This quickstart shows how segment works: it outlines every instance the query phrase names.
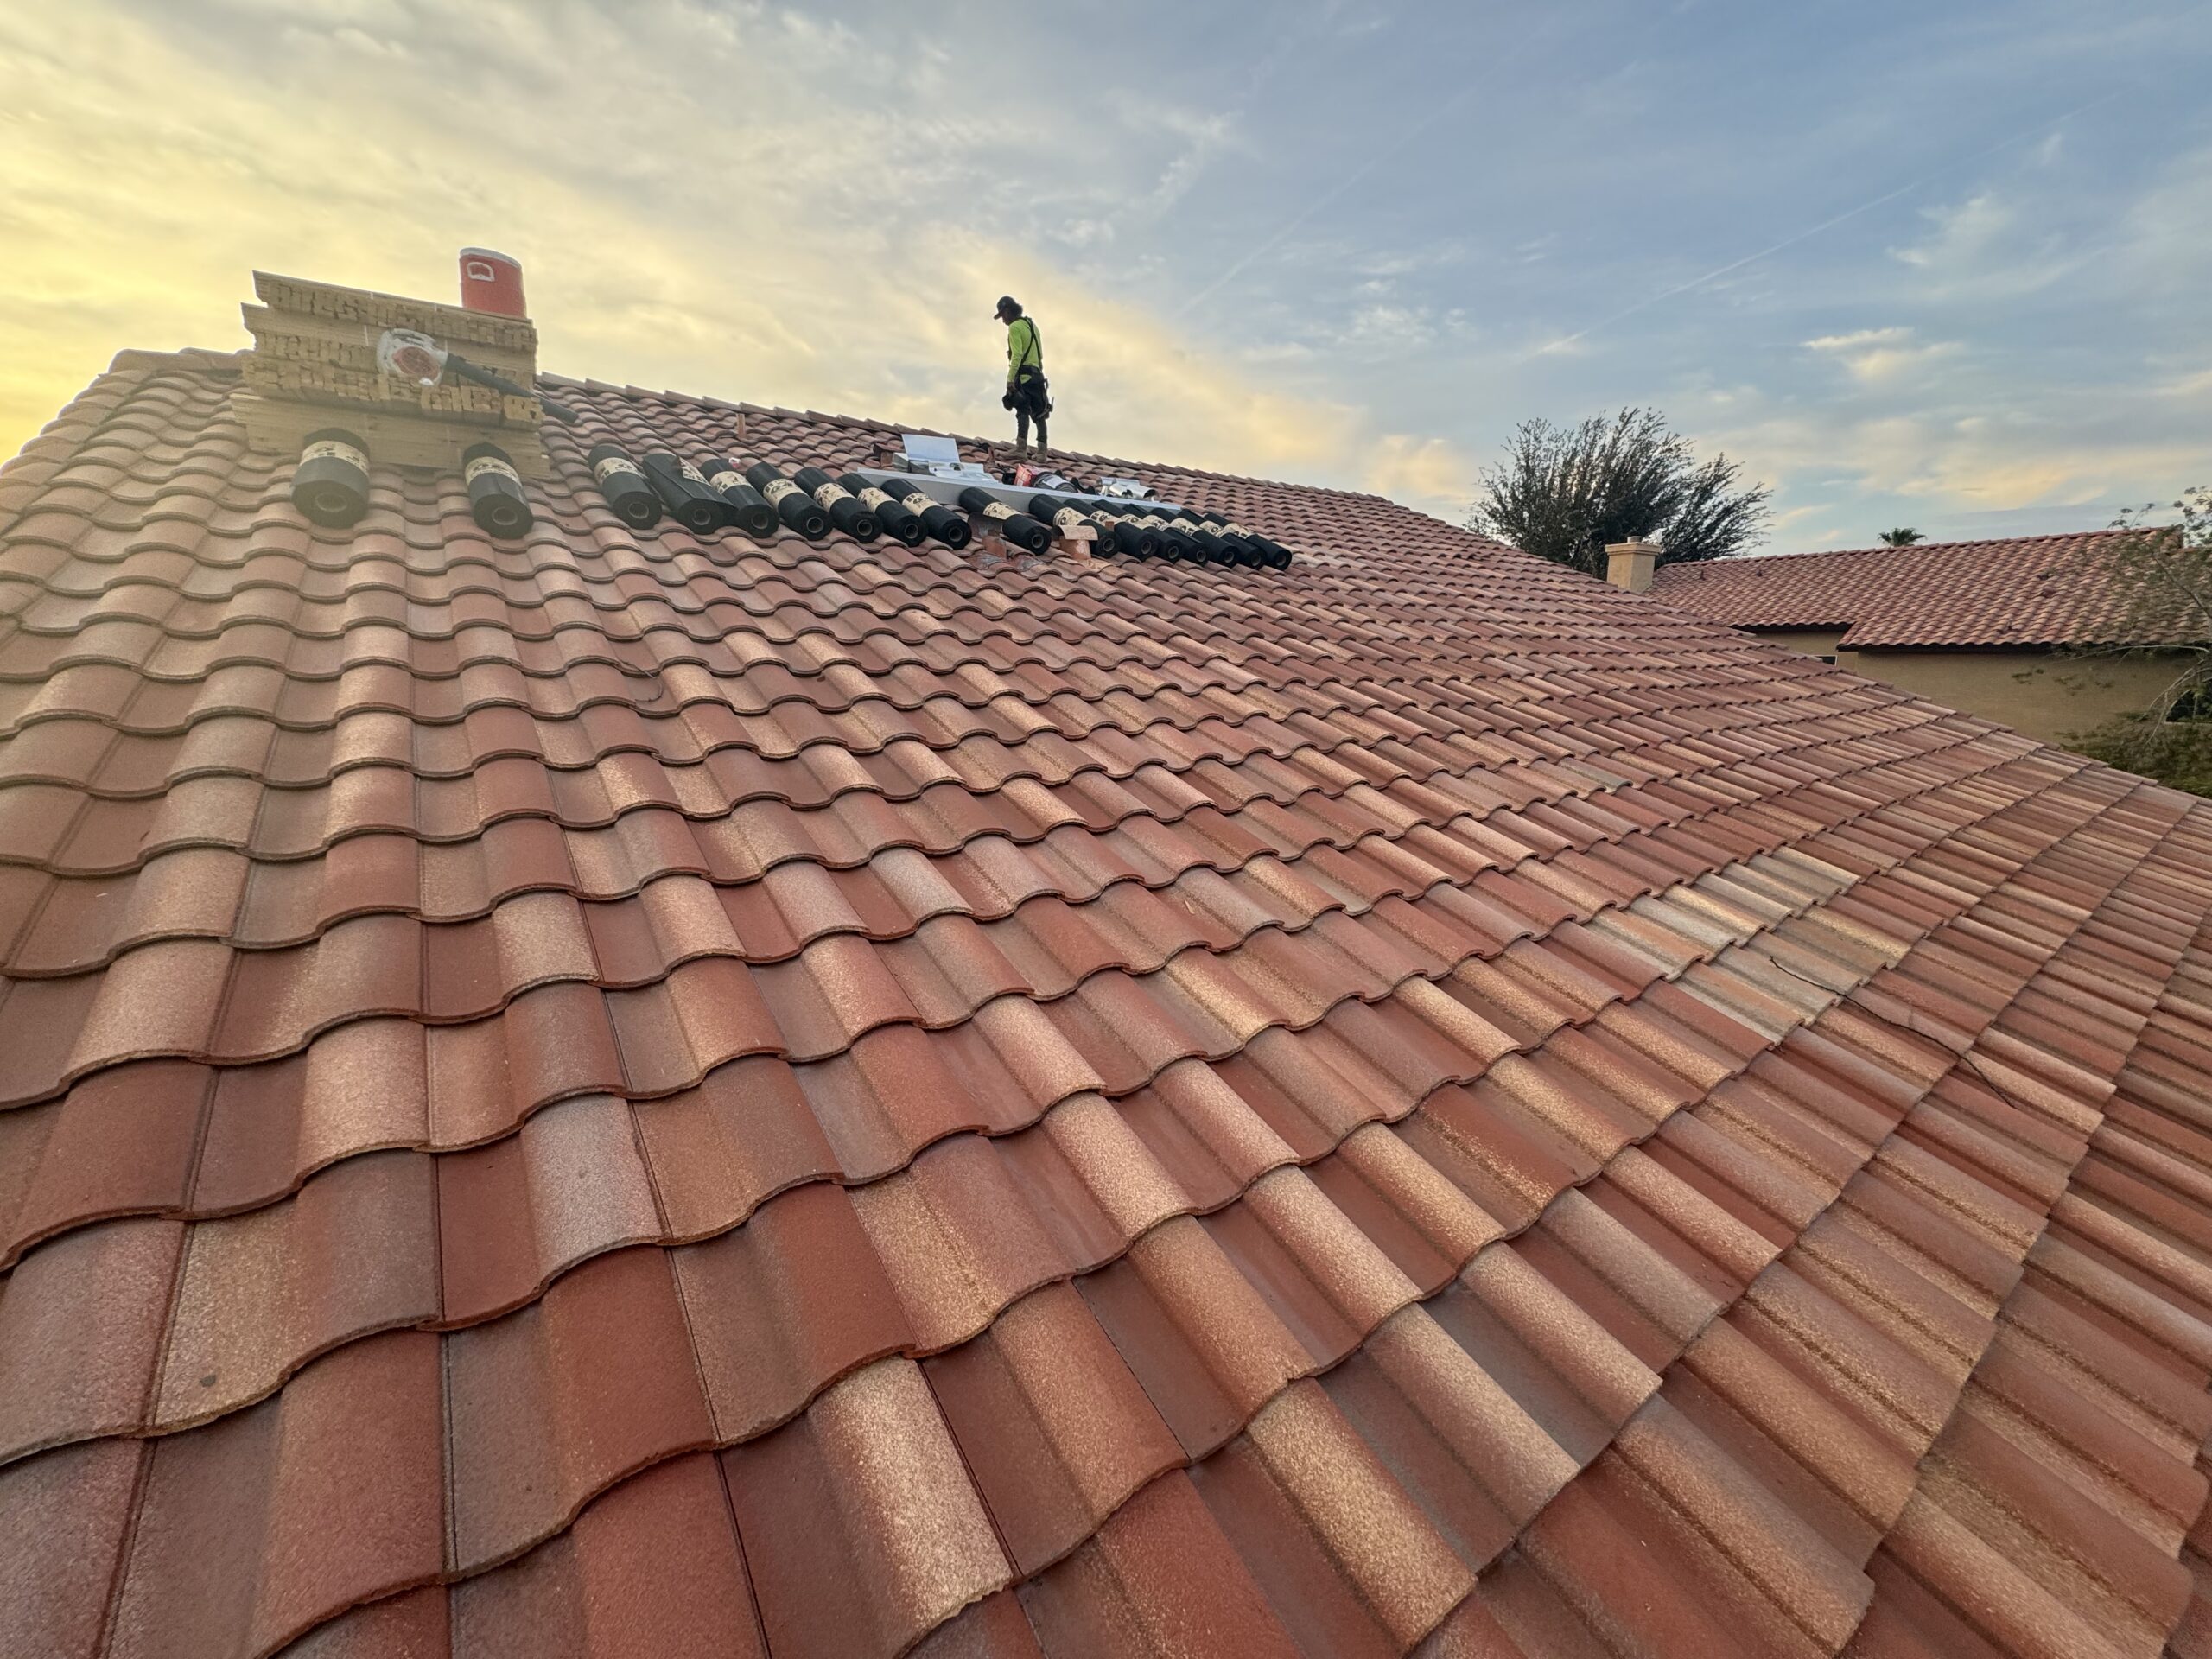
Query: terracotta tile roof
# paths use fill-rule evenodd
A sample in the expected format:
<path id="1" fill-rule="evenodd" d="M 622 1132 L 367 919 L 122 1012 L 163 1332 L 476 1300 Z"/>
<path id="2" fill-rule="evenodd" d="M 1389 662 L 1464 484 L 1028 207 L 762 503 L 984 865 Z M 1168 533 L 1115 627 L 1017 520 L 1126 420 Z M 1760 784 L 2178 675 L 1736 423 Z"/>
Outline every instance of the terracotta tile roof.
<path id="1" fill-rule="evenodd" d="M 524 542 L 484 540 L 454 480 L 377 471 L 372 512 L 352 533 L 312 532 L 227 416 L 219 359 L 137 357 L 97 381 L 0 480 L 0 1652 L 49 1655 L 1053 1655 L 2129 1654 L 2203 1650 L 2212 1321 L 2212 808 L 1356 495 L 1154 470 L 1193 505 L 1224 506 L 1299 549 L 1291 572 L 1111 564 L 985 571 L 942 550 L 626 532 L 588 486 L 582 445 L 601 433 L 721 448 L 728 405 L 589 386 Z M 857 423 L 756 411 L 747 447 L 784 462 L 856 460 Z"/>
<path id="2" fill-rule="evenodd" d="M 2194 636 L 2181 622 L 2152 639 L 2139 639 L 2096 556 L 2120 538 L 2114 531 L 1751 557 L 1662 565 L 1651 590 L 1672 605 L 1740 628 L 1845 629 L 1841 644 L 1848 649 L 2188 642 Z"/>

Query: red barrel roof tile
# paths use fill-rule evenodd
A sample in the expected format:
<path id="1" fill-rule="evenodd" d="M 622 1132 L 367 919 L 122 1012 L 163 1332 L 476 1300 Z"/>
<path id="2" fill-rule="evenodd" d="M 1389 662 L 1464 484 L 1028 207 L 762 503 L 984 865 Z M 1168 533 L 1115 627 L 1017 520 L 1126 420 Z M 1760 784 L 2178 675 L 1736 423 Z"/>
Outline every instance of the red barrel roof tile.
<path id="1" fill-rule="evenodd" d="M 866 460 L 880 424 L 729 404 L 586 385 L 520 543 L 485 540 L 454 479 L 376 469 L 370 514 L 349 533 L 310 529 L 228 413 L 225 359 L 127 353 L 0 475 L 0 1648 L 49 1655 L 1470 1655 L 2197 1652 L 2212 1628 L 2204 1446 L 2212 1405 L 2212 807 L 1535 561 L 1372 497 L 1112 462 L 1295 548 L 1287 573 L 1103 562 L 991 566 L 943 550 L 623 530 L 582 464 L 594 438 L 840 466 Z"/>

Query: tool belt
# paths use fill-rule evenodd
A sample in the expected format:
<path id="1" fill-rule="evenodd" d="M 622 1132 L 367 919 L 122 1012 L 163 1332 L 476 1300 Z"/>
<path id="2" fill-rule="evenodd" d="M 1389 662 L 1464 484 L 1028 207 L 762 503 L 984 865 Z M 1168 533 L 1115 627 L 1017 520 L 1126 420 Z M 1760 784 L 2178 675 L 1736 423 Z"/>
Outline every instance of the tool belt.
<path id="1" fill-rule="evenodd" d="M 1013 390 L 1018 404 L 1026 404 L 1039 418 L 1049 416 L 1052 409 L 1049 391 L 1049 383 L 1041 368 L 1034 365 L 1024 364 L 1017 371 Z"/>

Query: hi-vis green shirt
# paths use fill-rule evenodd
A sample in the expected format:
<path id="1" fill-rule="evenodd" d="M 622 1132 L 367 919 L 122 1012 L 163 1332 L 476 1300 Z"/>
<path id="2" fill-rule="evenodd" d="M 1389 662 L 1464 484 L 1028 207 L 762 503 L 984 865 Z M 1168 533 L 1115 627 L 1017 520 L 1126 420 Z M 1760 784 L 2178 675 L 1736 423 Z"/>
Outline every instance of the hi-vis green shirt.
<path id="1" fill-rule="evenodd" d="M 1030 320 L 1025 316 L 1014 319 L 1008 326 L 1008 385 L 1015 384 L 1020 368 L 1026 364 L 1041 370 L 1041 351 L 1037 332 Z"/>

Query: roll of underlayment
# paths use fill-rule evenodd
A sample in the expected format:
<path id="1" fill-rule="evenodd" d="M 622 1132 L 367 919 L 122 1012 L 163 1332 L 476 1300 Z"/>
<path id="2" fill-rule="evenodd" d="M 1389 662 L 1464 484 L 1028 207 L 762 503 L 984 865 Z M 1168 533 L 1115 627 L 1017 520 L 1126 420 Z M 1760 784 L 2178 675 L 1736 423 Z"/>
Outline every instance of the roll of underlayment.
<path id="1" fill-rule="evenodd" d="M 1216 526 L 1217 533 L 1224 532 L 1242 538 L 1252 545 L 1260 554 L 1259 563 L 1268 568 L 1277 569 L 1288 568 L 1293 556 L 1289 550 L 1261 533 L 1250 530 L 1222 514 L 1208 512 L 1199 515 Z"/>
<path id="2" fill-rule="evenodd" d="M 603 442 L 590 448 L 587 459 L 601 493 L 617 518 L 634 531 L 651 528 L 661 518 L 661 500 L 637 461 L 619 445 Z"/>
<path id="3" fill-rule="evenodd" d="M 462 451 L 462 472 L 474 522 L 488 534 L 510 539 L 525 534 L 534 522 L 534 514 L 525 495 L 522 480 L 505 450 L 488 442 L 479 442 Z"/>
<path id="4" fill-rule="evenodd" d="M 1084 512 L 1065 498 L 1045 493 L 1032 496 L 1028 505 L 1029 514 L 1040 521 L 1052 525 L 1065 533 L 1084 528 L 1097 530 Z M 1094 554 L 1105 555 L 1119 551 L 1111 533 L 1095 536 L 1092 544 Z"/>
<path id="5" fill-rule="evenodd" d="M 746 478 L 758 490 L 787 525 L 809 540 L 818 540 L 828 534 L 831 520 L 806 492 L 778 468 L 764 461 L 754 461 L 743 468 Z"/>
<path id="6" fill-rule="evenodd" d="M 709 535 L 735 521 L 735 512 L 698 467 L 666 449 L 649 450 L 643 457 L 644 472 L 671 516 L 694 535 Z"/>
<path id="7" fill-rule="evenodd" d="M 804 466 L 792 474 L 793 480 L 810 494 L 837 529 L 858 542 L 872 542 L 880 533 L 880 525 L 871 511 L 821 468 Z"/>
<path id="8" fill-rule="evenodd" d="M 1139 514 L 1132 515 L 1135 522 L 1154 532 L 1159 543 L 1159 557 L 1170 562 L 1199 563 L 1205 556 L 1198 543 L 1182 529 L 1174 524 L 1155 509 L 1148 509 Z"/>
<path id="9" fill-rule="evenodd" d="M 910 488 L 893 480 L 886 480 L 884 487 L 902 506 L 919 518 L 930 536 L 955 551 L 966 548 L 972 537 L 972 530 L 966 518 L 916 487 Z"/>
<path id="10" fill-rule="evenodd" d="M 1091 522 L 1111 537 L 1118 551 L 1132 559 L 1150 560 L 1160 556 L 1159 539 L 1155 533 L 1138 524 L 1133 518 L 1103 509 L 1093 508 L 1089 516 Z"/>
<path id="11" fill-rule="evenodd" d="M 920 517 L 885 492 L 855 474 L 848 473 L 836 481 L 874 516 L 881 532 L 906 546 L 915 546 L 929 537 L 929 531 Z"/>
<path id="12" fill-rule="evenodd" d="M 314 431 L 306 435 L 291 487 L 291 501 L 310 522 L 325 528 L 348 528 L 363 516 L 368 505 L 368 457 L 365 442 L 349 430 L 333 427 Z"/>
<path id="13" fill-rule="evenodd" d="M 980 488 L 970 486 L 961 490 L 957 499 L 963 506 L 993 521 L 1006 540 L 1032 553 L 1041 553 L 1050 547 L 1052 537 L 1050 529 L 1033 517 L 1016 512 Z"/>
<path id="14" fill-rule="evenodd" d="M 764 541 L 773 536 L 779 519 L 775 511 L 728 458 L 718 454 L 702 457 L 698 466 L 709 486 L 718 493 L 730 512 L 738 528 L 755 540 Z"/>

